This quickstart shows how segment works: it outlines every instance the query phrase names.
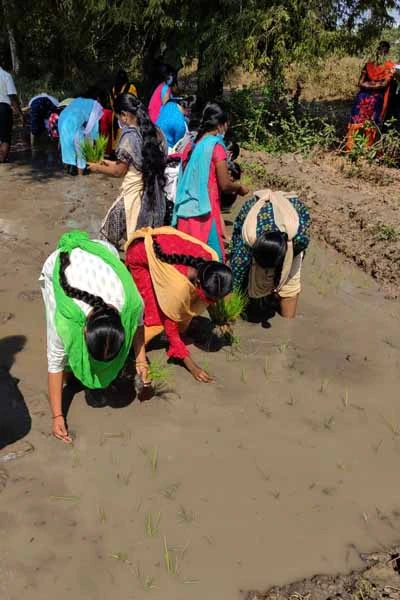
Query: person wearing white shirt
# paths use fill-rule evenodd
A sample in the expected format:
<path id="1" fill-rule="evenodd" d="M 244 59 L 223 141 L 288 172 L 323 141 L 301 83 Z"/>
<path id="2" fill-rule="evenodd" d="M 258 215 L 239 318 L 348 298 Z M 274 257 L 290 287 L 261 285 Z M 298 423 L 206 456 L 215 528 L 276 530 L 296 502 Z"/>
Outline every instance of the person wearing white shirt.
<path id="1" fill-rule="evenodd" d="M 10 147 L 13 122 L 13 108 L 22 116 L 21 108 L 18 101 L 16 89 L 13 79 L 10 73 L 5 70 L 1 65 L 5 63 L 0 56 L 0 164 L 8 161 Z"/>
<path id="2" fill-rule="evenodd" d="M 62 407 L 62 395 L 63 385 L 69 370 L 83 385 L 92 400 L 93 393 L 106 388 L 116 380 L 127 359 L 132 347 L 136 358 L 136 371 L 145 386 L 150 386 L 149 374 L 144 345 L 143 302 L 126 267 L 121 263 L 118 253 L 112 245 L 103 241 L 91 241 L 85 232 L 76 231 L 65 234 L 60 238 L 57 250 L 50 255 L 44 264 L 40 278 L 43 298 L 46 309 L 47 333 L 48 383 L 49 400 L 52 417 L 52 432 L 55 437 L 67 443 L 71 442 Z"/>

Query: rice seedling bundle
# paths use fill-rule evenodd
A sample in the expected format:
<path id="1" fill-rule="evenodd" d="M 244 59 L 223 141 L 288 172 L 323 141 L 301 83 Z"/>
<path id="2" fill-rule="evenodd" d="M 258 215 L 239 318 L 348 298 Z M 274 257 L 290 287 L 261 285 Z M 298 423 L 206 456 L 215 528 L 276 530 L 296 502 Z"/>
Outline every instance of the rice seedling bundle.
<path id="1" fill-rule="evenodd" d="M 95 163 L 100 162 L 104 159 L 105 151 L 107 147 L 108 143 L 108 137 L 101 135 L 95 140 L 90 139 L 92 138 L 85 138 L 81 144 L 81 150 L 83 158 L 87 162 Z"/>

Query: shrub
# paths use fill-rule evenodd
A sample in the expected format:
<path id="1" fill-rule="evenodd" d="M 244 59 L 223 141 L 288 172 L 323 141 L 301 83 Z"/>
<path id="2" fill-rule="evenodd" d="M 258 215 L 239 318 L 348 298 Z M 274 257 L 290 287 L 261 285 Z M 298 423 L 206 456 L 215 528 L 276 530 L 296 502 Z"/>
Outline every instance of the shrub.
<path id="1" fill-rule="evenodd" d="M 299 152 L 303 154 L 308 154 L 316 147 L 327 149 L 335 143 L 335 127 L 318 116 L 313 116 L 312 112 L 288 96 L 275 97 L 274 92 L 268 86 L 260 93 L 253 88 L 245 88 L 232 93 L 228 102 L 228 106 L 237 136 L 242 145 L 251 149 L 258 149 L 277 154 L 288 152 Z"/>

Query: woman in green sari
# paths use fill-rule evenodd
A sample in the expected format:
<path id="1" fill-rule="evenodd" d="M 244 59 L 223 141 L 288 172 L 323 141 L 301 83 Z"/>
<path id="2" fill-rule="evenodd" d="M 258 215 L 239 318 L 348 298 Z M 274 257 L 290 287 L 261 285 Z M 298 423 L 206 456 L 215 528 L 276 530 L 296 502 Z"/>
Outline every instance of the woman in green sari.
<path id="1" fill-rule="evenodd" d="M 48 385 L 50 407 L 52 415 L 52 434 L 66 443 L 71 443 L 62 409 L 62 389 L 67 376 L 70 371 L 89 390 L 105 389 L 118 377 L 128 357 L 129 351 L 133 348 L 136 361 L 136 371 L 145 386 L 150 386 L 149 374 L 144 345 L 143 302 L 129 272 L 120 260 L 117 251 L 107 242 L 90 240 L 86 232 L 73 231 L 62 236 L 59 241 L 57 250 L 49 256 L 43 267 L 41 277 L 43 298 L 46 307 L 47 329 Z"/>

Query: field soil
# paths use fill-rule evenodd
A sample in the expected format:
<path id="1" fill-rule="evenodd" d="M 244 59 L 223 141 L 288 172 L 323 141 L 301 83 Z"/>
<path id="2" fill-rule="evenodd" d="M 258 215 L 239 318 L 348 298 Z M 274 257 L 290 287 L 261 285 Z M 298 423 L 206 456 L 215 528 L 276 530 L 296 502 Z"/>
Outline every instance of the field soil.
<path id="1" fill-rule="evenodd" d="M 32 429 L 26 439 L 31 451 L 19 459 L 0 463 L 0 597 L 4 600 L 82 599 L 92 600 L 160 598 L 167 600 L 306 598 L 344 597 L 344 575 L 367 568 L 362 553 L 384 552 L 381 564 L 390 567 L 372 595 L 355 590 L 352 599 L 380 598 L 400 587 L 390 548 L 400 541 L 400 507 L 398 476 L 400 449 L 400 309 L 398 301 L 385 298 L 377 283 L 396 289 L 400 267 L 383 255 L 399 245 L 379 245 L 367 228 L 378 219 L 399 224 L 394 199 L 395 183 L 375 188 L 356 179 L 345 179 L 334 166 L 285 157 L 280 159 L 248 154 L 243 160 L 263 167 L 248 166 L 247 177 L 257 170 L 257 186 L 283 183 L 300 191 L 314 214 L 314 239 L 304 265 L 304 283 L 298 318 L 290 323 L 275 316 L 268 329 L 242 322 L 236 326 L 237 345 L 211 353 L 191 345 L 195 359 L 215 376 L 215 384 L 198 384 L 181 367 L 171 366 L 170 382 L 148 402 L 95 409 L 88 405 L 82 393 L 75 395 L 68 416 L 75 443 L 69 447 L 51 437 L 46 385 L 45 320 L 38 279 L 43 262 L 54 249 L 61 232 L 80 226 L 95 236 L 104 213 L 117 194 L 119 181 L 98 176 L 75 178 L 65 176 L 49 153 L 31 163 L 20 160 L 0 167 L 0 311 L 0 363 L 11 366 L 32 418 Z M 149 351 L 150 360 L 165 360 L 164 349 Z M 358 586 L 368 577 L 351 575 Z"/>

